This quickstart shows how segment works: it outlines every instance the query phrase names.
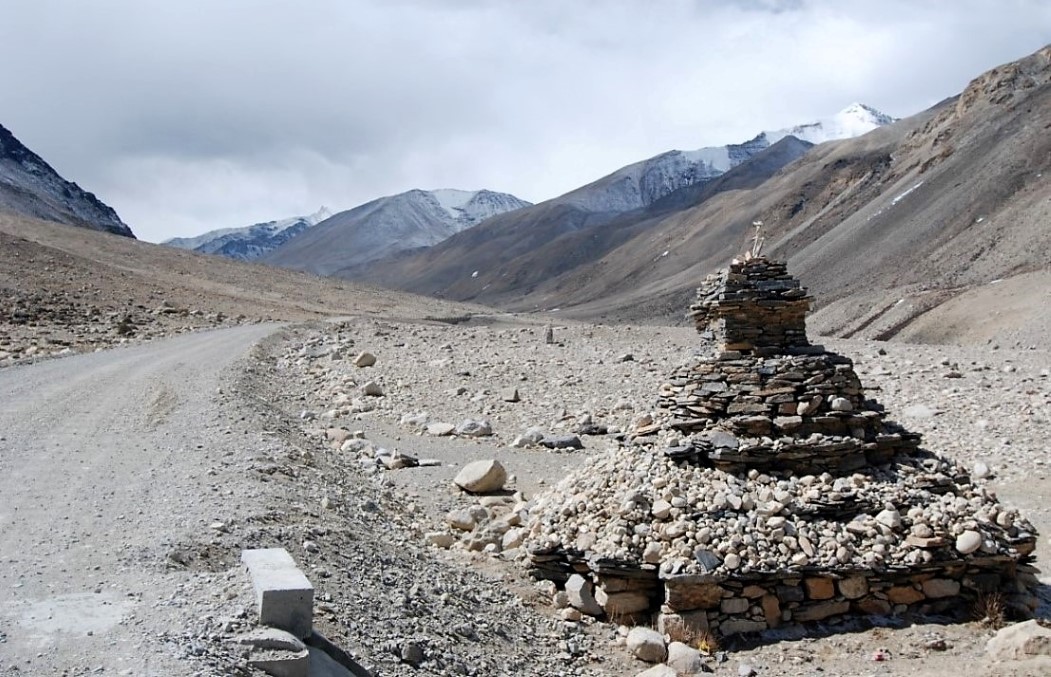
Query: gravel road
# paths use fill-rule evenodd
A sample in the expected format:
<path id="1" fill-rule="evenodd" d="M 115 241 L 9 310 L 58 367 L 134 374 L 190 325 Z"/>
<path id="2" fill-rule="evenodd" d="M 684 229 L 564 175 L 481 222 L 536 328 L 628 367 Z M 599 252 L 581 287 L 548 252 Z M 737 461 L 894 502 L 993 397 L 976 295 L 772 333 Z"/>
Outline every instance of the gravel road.
<path id="1" fill-rule="evenodd" d="M 185 624 L 186 608 L 203 588 L 201 570 L 164 566 L 180 544 L 198 542 L 216 520 L 228 520 L 232 510 L 248 510 L 254 498 L 250 487 L 243 487 L 235 506 L 210 476 L 217 460 L 239 448 L 244 436 L 234 437 L 217 415 L 215 403 L 223 372 L 275 325 L 255 325 L 186 335 L 130 348 L 95 353 L 0 371 L 0 674 L 85 674 L 194 675 L 193 667 L 180 659 L 171 632 Z"/>

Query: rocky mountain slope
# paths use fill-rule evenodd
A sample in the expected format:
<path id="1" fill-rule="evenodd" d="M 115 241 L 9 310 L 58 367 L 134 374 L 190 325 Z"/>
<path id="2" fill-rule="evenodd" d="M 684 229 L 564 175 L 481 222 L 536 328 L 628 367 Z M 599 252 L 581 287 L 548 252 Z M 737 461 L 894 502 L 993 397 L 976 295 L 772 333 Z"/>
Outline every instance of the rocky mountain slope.
<path id="1" fill-rule="evenodd" d="M 820 310 L 810 320 L 818 331 L 836 336 L 972 342 L 1002 340 L 1019 345 L 1038 343 L 1037 315 L 1051 305 L 1051 273 L 1047 257 L 1051 236 L 1046 224 L 1051 216 L 1051 135 L 1051 47 L 996 69 L 976 78 L 962 94 L 920 114 L 853 139 L 822 144 L 757 184 L 681 200 L 682 206 L 642 226 L 643 214 L 636 221 L 638 232 L 583 265 L 568 267 L 560 260 L 533 279 L 519 280 L 519 252 L 506 242 L 502 248 L 515 256 L 473 258 L 468 247 L 460 247 L 460 269 L 445 251 L 462 243 L 456 238 L 418 256 L 383 266 L 385 273 L 369 278 L 393 286 L 523 310 L 557 307 L 576 316 L 617 321 L 682 322 L 681 309 L 705 275 L 745 248 L 755 220 L 763 220 L 767 253 L 788 258 L 793 270 L 809 281 Z"/>
<path id="2" fill-rule="evenodd" d="M 315 213 L 308 216 L 301 216 L 251 225 L 246 227 L 222 229 L 207 232 L 195 237 L 167 239 L 163 244 L 179 248 L 192 250 L 209 254 L 215 254 L 239 260 L 253 260 L 276 248 L 333 215 L 326 207 L 322 207 Z"/>
<path id="3" fill-rule="evenodd" d="M 858 136 L 878 127 L 893 123 L 895 119 L 863 104 L 853 104 L 832 117 L 785 129 L 762 132 L 752 139 L 740 144 L 732 144 L 689 151 L 673 150 L 620 169 L 592 183 L 559 197 L 555 201 L 580 207 L 595 212 L 625 212 L 644 207 L 682 188 L 711 180 L 747 161 L 789 135 L 812 144 Z"/>
<path id="4" fill-rule="evenodd" d="M 852 337 L 985 341 L 996 335 L 1021 345 L 1037 342 L 1035 317 L 1051 304 L 1051 272 L 1046 253 L 1051 243 L 1047 222 L 1051 214 L 1051 136 L 1051 48 L 997 68 L 975 79 L 961 95 L 916 116 L 856 139 L 822 145 L 752 190 L 726 192 L 690 210 L 679 212 L 606 256 L 596 265 L 551 281 L 529 299 L 508 304 L 517 307 L 577 305 L 576 313 L 625 320 L 656 319 L 674 320 L 699 279 L 746 246 L 755 219 L 763 220 L 768 253 L 787 258 L 800 276 L 810 280 L 821 310 L 811 321 L 824 333 Z"/>
<path id="5" fill-rule="evenodd" d="M 434 245 L 493 216 L 526 207 L 530 204 L 512 195 L 485 190 L 473 191 L 444 189 L 431 191 L 415 190 L 378 199 L 352 209 L 338 213 L 261 258 L 267 262 L 278 266 L 328 275 L 348 266 L 358 265 L 406 250 Z"/>
<path id="6" fill-rule="evenodd" d="M 723 191 L 760 183 L 782 167 L 806 153 L 812 145 L 792 137 L 787 137 L 725 173 L 689 184 L 654 199 L 648 205 L 625 212 L 592 210 L 569 199 L 558 198 L 518 212 L 498 216 L 426 250 L 406 252 L 402 256 L 376 261 L 366 266 L 340 270 L 337 275 L 390 287 L 458 299 L 476 299 L 488 304 L 500 304 L 509 299 L 518 299 L 548 285 L 548 281 L 573 270 L 584 270 L 610 251 L 655 226 L 668 216 Z M 536 307 L 518 304 L 519 309 Z"/>
<path id="7" fill-rule="evenodd" d="M 120 237 L 109 237 L 92 230 L 0 212 L 0 366 L 53 355 L 86 352 L 207 327 L 262 320 L 291 321 L 339 315 L 456 318 L 484 309 L 365 287 L 346 281 L 269 268 Z"/>
<path id="8" fill-rule="evenodd" d="M 99 200 L 95 195 L 82 189 L 75 183 L 65 180 L 44 160 L 20 142 L 9 130 L 0 125 L 0 210 L 37 218 L 104 231 L 128 237 L 134 237 L 130 228 L 124 224 L 113 209 Z"/>
<path id="9" fill-rule="evenodd" d="M 687 151 L 673 150 L 618 170 L 587 185 L 539 205 L 494 218 L 429 249 L 335 271 L 337 275 L 421 293 L 492 303 L 521 298 L 571 270 L 582 270 L 631 238 L 640 236 L 669 215 L 695 205 L 723 191 L 755 186 L 808 151 L 813 142 L 861 133 L 893 121 L 889 117 L 857 103 L 829 119 L 789 129 L 763 132 L 745 143 Z M 527 300 L 521 307 L 536 307 Z"/>

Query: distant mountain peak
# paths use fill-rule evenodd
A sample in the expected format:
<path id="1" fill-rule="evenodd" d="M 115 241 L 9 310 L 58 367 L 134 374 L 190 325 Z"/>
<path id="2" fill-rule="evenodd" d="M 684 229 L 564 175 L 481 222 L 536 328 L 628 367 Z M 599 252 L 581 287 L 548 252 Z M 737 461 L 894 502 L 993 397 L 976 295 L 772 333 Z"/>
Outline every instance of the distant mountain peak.
<path id="1" fill-rule="evenodd" d="M 512 195 L 488 190 L 466 190 L 444 188 L 432 190 L 415 189 L 380 198 L 334 215 L 316 228 L 267 255 L 266 261 L 281 266 L 325 274 L 329 274 L 409 249 L 431 246 L 496 215 L 526 207 L 531 204 Z"/>
<path id="2" fill-rule="evenodd" d="M 742 143 L 688 150 L 672 150 L 622 168 L 605 177 L 556 199 L 594 212 L 624 212 L 644 207 L 684 187 L 712 180 L 744 162 L 788 136 L 792 136 L 810 144 L 855 137 L 896 120 L 866 104 L 854 103 L 832 116 L 815 122 L 779 130 L 761 132 L 751 139 Z"/>
<path id="3" fill-rule="evenodd" d="M 333 213 L 327 207 L 322 206 L 310 216 L 300 216 L 255 224 L 248 226 L 215 230 L 193 237 L 172 238 L 162 244 L 240 260 L 253 260 L 267 253 L 308 229 L 331 217 Z"/>
<path id="4" fill-rule="evenodd" d="M 765 132 L 769 142 L 773 143 L 789 135 L 816 144 L 859 136 L 880 127 L 896 122 L 897 119 L 865 104 L 855 102 L 828 118 L 824 118 L 817 121 L 779 130 Z"/>

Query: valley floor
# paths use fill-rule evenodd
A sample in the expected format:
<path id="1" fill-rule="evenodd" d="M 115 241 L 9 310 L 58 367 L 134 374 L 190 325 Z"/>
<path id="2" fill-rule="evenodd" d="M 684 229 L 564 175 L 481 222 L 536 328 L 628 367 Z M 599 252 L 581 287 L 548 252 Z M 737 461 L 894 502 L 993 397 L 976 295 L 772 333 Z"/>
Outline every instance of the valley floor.
<path id="1" fill-rule="evenodd" d="M 89 674 L 180 675 L 249 674 L 241 651 L 227 640 L 249 626 L 251 598 L 237 560 L 242 547 L 287 547 L 317 588 L 317 626 L 365 665 L 383 674 L 634 675 L 648 666 L 629 657 L 615 625 L 564 622 L 527 577 L 514 548 L 495 554 L 429 547 L 423 535 L 442 528 L 447 511 L 473 503 L 450 483 L 465 462 L 498 457 L 513 477 L 512 488 L 531 498 L 615 443 L 608 437 L 584 437 L 586 449 L 572 453 L 510 447 L 511 440 L 533 426 L 555 433 L 567 431 L 585 416 L 616 430 L 651 411 L 663 378 L 699 348 L 692 329 L 556 324 L 553 343 L 546 342 L 544 319 L 495 315 L 462 323 L 360 319 L 286 327 L 254 325 L 190 334 L 136 346 L 0 369 L 0 674 Z M 1051 354 L 1045 352 L 834 341 L 828 346 L 853 358 L 866 388 L 903 424 L 925 435 L 926 448 L 991 468 L 990 484 L 1005 502 L 1020 507 L 1041 531 L 1036 564 L 1051 561 Z M 1046 666 L 989 663 L 983 651 L 990 629 L 973 624 L 873 628 L 815 638 L 783 638 L 750 648 L 728 646 L 724 661 L 709 661 L 716 674 L 735 675 L 744 663 L 763 675 L 1046 674 Z M 324 431 L 344 426 L 375 445 L 441 464 L 387 471 L 331 447 Z M 491 437 L 432 437 L 418 427 L 422 418 L 449 424 L 484 418 L 493 425 Z M 426 660 L 416 669 L 399 658 L 409 643 L 421 649 Z M 377 356 L 376 366 L 358 369 L 351 360 L 366 350 Z M 379 386 L 383 396 L 364 396 L 367 381 Z M 1051 619 L 1047 598 L 1039 614 Z M 872 661 L 881 648 L 889 660 Z"/>

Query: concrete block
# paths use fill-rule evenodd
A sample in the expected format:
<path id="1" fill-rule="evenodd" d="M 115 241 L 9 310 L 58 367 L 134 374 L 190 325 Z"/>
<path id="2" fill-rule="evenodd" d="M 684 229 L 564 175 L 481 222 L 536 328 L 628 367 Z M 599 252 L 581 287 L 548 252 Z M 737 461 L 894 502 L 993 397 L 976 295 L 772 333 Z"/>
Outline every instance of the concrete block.
<path id="1" fill-rule="evenodd" d="M 285 630 L 302 639 L 309 637 L 312 631 L 313 603 L 314 588 L 286 550 L 279 548 L 242 551 L 241 561 L 245 565 L 255 591 L 259 624 Z"/>

